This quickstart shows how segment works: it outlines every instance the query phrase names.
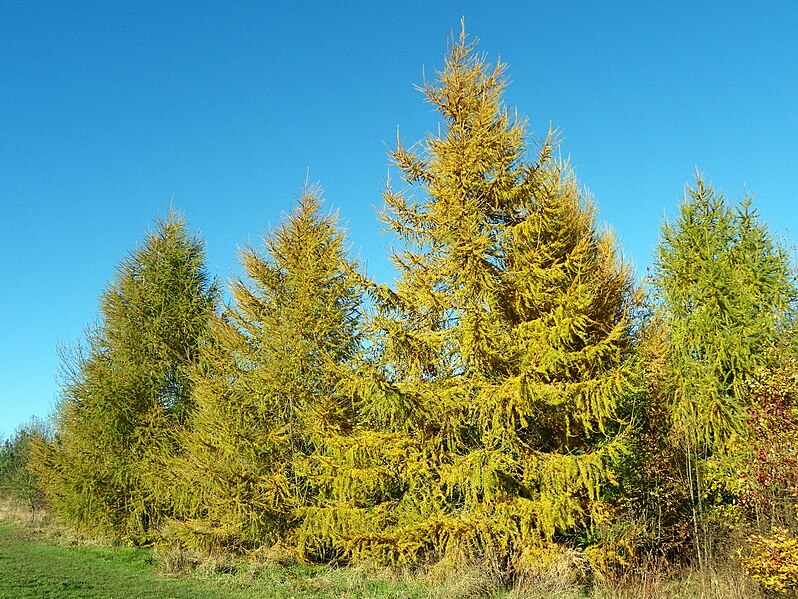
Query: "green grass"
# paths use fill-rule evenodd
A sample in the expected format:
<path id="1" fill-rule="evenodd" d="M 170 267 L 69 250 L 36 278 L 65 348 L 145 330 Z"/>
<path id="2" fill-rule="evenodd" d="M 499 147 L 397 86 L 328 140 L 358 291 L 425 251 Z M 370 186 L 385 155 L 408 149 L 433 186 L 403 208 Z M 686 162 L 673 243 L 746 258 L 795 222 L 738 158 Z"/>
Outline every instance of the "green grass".
<path id="1" fill-rule="evenodd" d="M 384 581 L 353 572 L 321 567 L 268 565 L 255 568 L 243 565 L 226 574 L 208 574 L 196 573 L 186 577 L 168 578 L 157 573 L 151 550 L 128 547 L 97 547 L 68 545 L 31 537 L 25 530 L 0 523 L 0 598 L 77 598 L 84 599 L 115 598 L 132 599 L 147 598 L 170 599 L 297 598 L 335 598 L 339 597 L 366 598 L 414 598 L 429 597 L 429 592 L 420 584 Z"/>

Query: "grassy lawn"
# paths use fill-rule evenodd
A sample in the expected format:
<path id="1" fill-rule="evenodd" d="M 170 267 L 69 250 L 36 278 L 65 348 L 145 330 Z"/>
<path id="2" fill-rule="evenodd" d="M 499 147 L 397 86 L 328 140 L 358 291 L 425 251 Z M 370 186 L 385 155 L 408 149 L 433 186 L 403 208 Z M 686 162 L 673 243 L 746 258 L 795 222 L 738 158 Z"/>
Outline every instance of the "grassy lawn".
<path id="1" fill-rule="evenodd" d="M 0 523 L 0 598 L 78 598 L 82 599 L 109 598 L 137 599 L 142 598 L 175 599 L 192 598 L 222 599 L 245 598 L 329 598 L 344 597 L 363 598 L 372 597 L 419 598 L 430 596 L 423 586 L 407 583 L 382 581 L 352 572 L 328 568 L 299 566 L 284 567 L 273 565 L 253 569 L 247 567 L 235 573 L 168 578 L 158 574 L 150 550 L 136 548 L 73 546 L 32 538 L 22 529 Z"/>

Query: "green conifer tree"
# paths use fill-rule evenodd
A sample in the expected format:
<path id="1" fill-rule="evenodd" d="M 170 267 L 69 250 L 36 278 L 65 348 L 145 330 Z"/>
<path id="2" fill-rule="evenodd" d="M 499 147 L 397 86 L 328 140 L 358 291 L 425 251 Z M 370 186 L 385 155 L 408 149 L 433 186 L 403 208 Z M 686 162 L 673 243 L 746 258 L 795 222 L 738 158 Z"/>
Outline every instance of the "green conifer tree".
<path id="1" fill-rule="evenodd" d="M 24 504 L 30 511 L 32 517 L 38 509 L 42 508 L 44 499 L 39 479 L 29 467 L 31 456 L 31 448 L 37 444 L 46 443 L 52 435 L 47 423 L 34 417 L 26 424 L 18 428 L 13 437 L 0 441 L 0 498 L 10 498 Z"/>
<path id="2" fill-rule="evenodd" d="M 304 526 L 315 543 L 336 546 L 351 558 L 413 563 L 436 556 L 469 559 L 499 556 L 510 572 L 531 566 L 554 540 L 599 522 L 606 510 L 602 500 L 602 487 L 613 482 L 612 463 L 622 451 L 620 407 L 630 388 L 631 375 L 624 360 L 629 348 L 631 273 L 616 257 L 610 233 L 596 231 L 593 209 L 579 191 L 570 171 L 551 157 L 556 146 L 549 136 L 534 161 L 528 161 L 525 126 L 501 104 L 506 81 L 501 62 L 491 69 L 463 34 L 451 49 L 438 79 L 423 90 L 444 121 L 439 135 L 430 135 L 419 149 L 406 149 L 400 141 L 391 155 L 408 187 L 386 190 L 384 220 L 402 245 L 392 256 L 401 275 L 394 289 L 372 286 L 377 312 L 372 322 L 374 358 L 355 378 L 360 433 L 349 438 L 348 451 L 341 451 L 336 497 L 310 511 Z"/>
<path id="3" fill-rule="evenodd" d="M 190 409 L 191 394 L 190 369 L 196 359 L 201 341 L 217 302 L 218 293 L 205 268 L 203 242 L 187 233 L 185 218 L 172 211 L 145 239 L 142 245 L 119 265 L 117 276 L 100 298 L 101 322 L 88 334 L 87 347 L 68 360 L 57 420 L 56 440 L 52 445 L 39 444 L 34 454 L 34 469 L 41 472 L 48 498 L 57 512 L 75 527 L 138 541 L 146 540 L 171 504 L 170 490 L 162 485 L 160 470 L 176 451 L 176 435 Z"/>
<path id="4" fill-rule="evenodd" d="M 324 439 L 345 430 L 351 420 L 352 404 L 339 391 L 337 369 L 357 355 L 359 294 L 352 274 L 356 268 L 346 257 L 345 239 L 333 216 L 323 215 L 320 191 L 311 187 L 302 194 L 294 212 L 264 240 L 265 253 L 249 248 L 240 254 L 249 281 L 236 281 L 232 286 L 233 303 L 215 323 L 198 372 L 195 397 L 197 407 L 189 434 L 185 438 L 186 453 L 178 469 L 182 522 L 175 522 L 175 532 L 188 545 L 209 549 L 213 547 L 250 548 L 272 543 L 289 536 L 313 491 L 305 481 L 306 459 L 321 449 Z"/>
<path id="5" fill-rule="evenodd" d="M 665 223 L 662 229 L 653 282 L 657 295 L 657 313 L 666 332 L 667 346 L 667 385 L 675 433 L 691 445 L 710 449 L 721 449 L 744 428 L 749 379 L 766 356 L 765 349 L 774 341 L 780 325 L 784 324 L 794 293 L 787 256 L 774 240 L 751 206 L 750 197 L 734 207 L 697 173 L 695 186 L 688 189 L 675 223 Z"/>
<path id="6" fill-rule="evenodd" d="M 707 559 L 712 548 L 707 495 L 710 486 L 720 495 L 736 475 L 724 478 L 723 471 L 746 466 L 734 461 L 748 442 L 747 422 L 752 400 L 750 385 L 759 368 L 767 365 L 768 351 L 789 319 L 795 291 L 787 257 L 751 207 L 750 197 L 733 206 L 697 173 L 695 186 L 689 187 L 675 222 L 663 224 L 653 278 L 653 288 L 656 294 L 650 336 L 656 342 L 650 362 L 653 400 L 670 416 L 672 441 L 681 452 L 689 489 L 694 548 L 700 564 Z M 712 469 L 712 485 L 705 481 L 708 467 Z M 724 504 L 729 497 L 717 496 L 712 501 Z"/>

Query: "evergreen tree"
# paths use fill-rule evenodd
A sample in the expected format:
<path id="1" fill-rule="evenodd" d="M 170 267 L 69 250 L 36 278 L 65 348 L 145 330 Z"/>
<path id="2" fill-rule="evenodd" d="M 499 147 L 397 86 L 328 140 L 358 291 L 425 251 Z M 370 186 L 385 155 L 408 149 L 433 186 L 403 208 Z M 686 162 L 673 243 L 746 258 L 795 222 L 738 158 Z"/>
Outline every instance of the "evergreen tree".
<path id="1" fill-rule="evenodd" d="M 218 292 L 205 270 L 203 242 L 187 233 L 184 217 L 172 211 L 145 239 L 143 244 L 119 265 L 117 275 L 100 300 L 101 321 L 89 334 L 86 348 L 76 353 L 65 365 L 66 377 L 57 416 L 57 430 L 54 445 L 39 444 L 35 452 L 34 468 L 42 474 L 48 498 L 58 513 L 76 527 L 139 541 L 146 539 L 170 505 L 169 490 L 161 484 L 160 469 L 176 451 L 176 433 L 183 425 L 191 404 L 190 366 L 195 362 L 203 335 L 216 305 Z"/>
<path id="2" fill-rule="evenodd" d="M 46 442 L 52 435 L 46 423 L 34 417 L 26 424 L 18 428 L 13 437 L 0 441 L 0 498 L 11 498 L 22 503 L 34 514 L 36 510 L 43 507 L 43 496 L 40 483 L 37 477 L 29 467 L 31 456 L 31 449 L 34 444 Z"/>
<path id="3" fill-rule="evenodd" d="M 707 558 L 711 547 L 707 500 L 708 487 L 721 494 L 736 474 L 724 479 L 723 472 L 747 467 L 736 459 L 742 458 L 748 439 L 747 422 L 752 401 L 751 385 L 759 368 L 767 365 L 768 350 L 788 321 L 795 292 L 787 258 L 752 208 L 750 197 L 733 206 L 697 173 L 695 186 L 689 187 L 675 223 L 667 223 L 662 227 L 653 280 L 656 296 L 649 336 L 653 341 L 650 365 L 653 399 L 669 415 L 671 439 L 681 453 L 688 483 L 694 546 L 700 564 Z M 713 484 L 705 480 L 708 467 L 713 471 Z M 728 497 L 716 497 L 714 503 L 728 503 Z"/>
<path id="4" fill-rule="evenodd" d="M 506 82 L 501 62 L 491 69 L 462 34 L 451 49 L 437 81 L 424 87 L 426 98 L 442 116 L 444 126 L 417 150 L 398 145 L 391 155 L 407 187 L 386 189 L 384 219 L 403 247 L 392 256 L 400 274 L 395 289 L 373 286 L 377 314 L 372 321 L 374 358 L 356 377 L 360 434 L 351 436 L 348 451 L 340 453 L 337 497 L 309 512 L 304 526 L 314 543 L 334 546 L 353 557 L 410 563 L 433 556 L 470 559 L 498 555 L 510 571 L 531 567 L 555 540 L 598 522 L 607 509 L 601 499 L 603 486 L 613 482 L 612 464 L 622 451 L 620 407 L 630 388 L 631 375 L 624 362 L 629 346 L 630 271 L 615 256 L 611 234 L 596 230 L 593 210 L 580 192 L 570 171 L 551 157 L 556 146 L 549 136 L 533 163 L 527 159 L 525 126 L 501 104 Z"/>
<path id="5" fill-rule="evenodd" d="M 351 403 L 339 391 L 337 371 L 357 354 L 359 293 L 352 277 L 355 267 L 346 257 L 345 239 L 333 216 L 323 215 L 320 191 L 314 188 L 304 191 L 293 214 L 264 240 L 265 253 L 249 248 L 240 254 L 249 281 L 238 280 L 232 285 L 233 305 L 215 322 L 196 377 L 196 408 L 190 432 L 185 439 L 186 453 L 178 468 L 182 521 L 174 523 L 176 534 L 194 547 L 252 548 L 277 541 L 289 535 L 312 493 L 302 473 L 308 469 L 307 460 L 323 446 L 324 439 L 346 430 L 351 420 Z"/>
<path id="6" fill-rule="evenodd" d="M 766 355 L 765 349 L 773 342 L 788 313 L 794 292 L 787 257 L 760 221 L 748 198 L 733 207 L 697 174 L 695 186 L 688 189 L 675 223 L 666 223 L 662 229 L 653 282 L 658 302 L 655 308 L 666 338 L 666 388 L 670 401 L 674 433 L 691 446 L 699 446 L 708 450 L 723 449 L 734 435 L 742 431 L 745 424 L 749 380 Z"/>

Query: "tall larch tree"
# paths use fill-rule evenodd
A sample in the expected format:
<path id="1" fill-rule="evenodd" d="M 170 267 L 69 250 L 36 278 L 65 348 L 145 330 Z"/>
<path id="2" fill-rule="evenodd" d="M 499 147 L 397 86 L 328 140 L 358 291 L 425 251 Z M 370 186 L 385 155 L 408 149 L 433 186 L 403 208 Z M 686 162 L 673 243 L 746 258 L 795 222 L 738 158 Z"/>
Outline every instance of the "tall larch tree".
<path id="1" fill-rule="evenodd" d="M 392 255 L 400 276 L 394 287 L 372 286 L 376 313 L 369 324 L 375 357 L 360 372 L 357 408 L 362 433 L 353 439 L 345 458 L 351 472 L 369 473 L 362 481 L 351 475 L 340 484 L 337 498 L 312 513 L 305 526 L 352 558 L 411 563 L 432 558 L 471 559 L 498 557 L 510 574 L 531 567 L 560 540 L 601 521 L 608 511 L 602 500 L 603 487 L 614 482 L 612 466 L 623 450 L 621 409 L 632 383 L 625 360 L 630 346 L 628 309 L 632 290 L 631 273 L 616 255 L 611 234 L 596 230 L 594 210 L 581 194 L 569 169 L 554 159 L 555 143 L 547 137 L 533 161 L 528 160 L 526 126 L 501 103 L 506 81 L 504 64 L 490 67 L 463 34 L 453 45 L 437 80 L 424 86 L 425 96 L 442 118 L 441 131 L 410 150 L 399 142 L 391 156 L 406 186 L 386 189 L 384 220 L 401 245 Z"/>
<path id="2" fill-rule="evenodd" d="M 186 452 L 177 469 L 182 518 L 174 525 L 175 534 L 187 544 L 204 548 L 250 549 L 290 538 L 302 514 L 302 508 L 312 502 L 313 489 L 306 483 L 307 459 L 323 449 L 325 439 L 346 430 L 351 420 L 352 402 L 339 392 L 339 370 L 358 354 L 359 293 L 353 274 L 357 267 L 346 257 L 346 240 L 333 215 L 325 215 L 319 189 L 310 187 L 301 196 L 293 213 L 264 239 L 264 252 L 249 247 L 240 254 L 247 278 L 231 284 L 233 303 L 215 323 L 196 376 L 195 409 L 190 432 L 184 440 Z"/>
<path id="3" fill-rule="evenodd" d="M 34 468 L 40 472 L 50 502 L 59 514 L 76 527 L 136 541 L 147 541 L 171 504 L 169 489 L 162 487 L 160 469 L 177 452 L 176 439 L 191 408 L 192 385 L 189 374 L 218 301 L 218 290 L 206 271 L 203 242 L 188 233 L 185 218 L 172 210 L 118 268 L 116 277 L 101 297 L 99 324 L 90 330 L 85 348 L 66 359 L 66 376 L 56 418 L 56 439 L 51 445 L 40 444 L 34 451 Z"/>
<path id="4" fill-rule="evenodd" d="M 787 256 L 752 207 L 750 197 L 734 205 L 697 174 L 695 184 L 687 189 L 676 220 L 662 226 L 653 279 L 656 301 L 653 306 L 652 337 L 657 342 L 650 368 L 654 368 L 652 392 L 671 419 L 671 439 L 682 452 L 691 498 L 694 544 L 699 561 L 706 559 L 711 548 L 705 517 L 707 485 L 704 481 L 708 458 L 718 461 L 728 456 L 740 456 L 740 448 L 747 445 L 749 410 L 752 404 L 751 384 L 760 368 L 766 366 L 771 347 L 790 320 L 795 294 L 794 281 Z M 716 481 L 715 488 L 723 488 L 723 481 Z"/>
<path id="5" fill-rule="evenodd" d="M 774 240 L 751 206 L 750 197 L 733 206 L 698 174 L 694 186 L 688 188 L 675 222 L 663 224 L 655 265 L 654 285 L 658 302 L 656 308 L 666 332 L 667 344 L 667 385 L 670 392 L 674 430 L 689 445 L 721 450 L 734 435 L 742 432 L 746 417 L 745 407 L 750 377 L 766 357 L 766 348 L 775 341 L 778 330 L 786 324 L 794 294 L 788 259 L 784 251 Z"/>

